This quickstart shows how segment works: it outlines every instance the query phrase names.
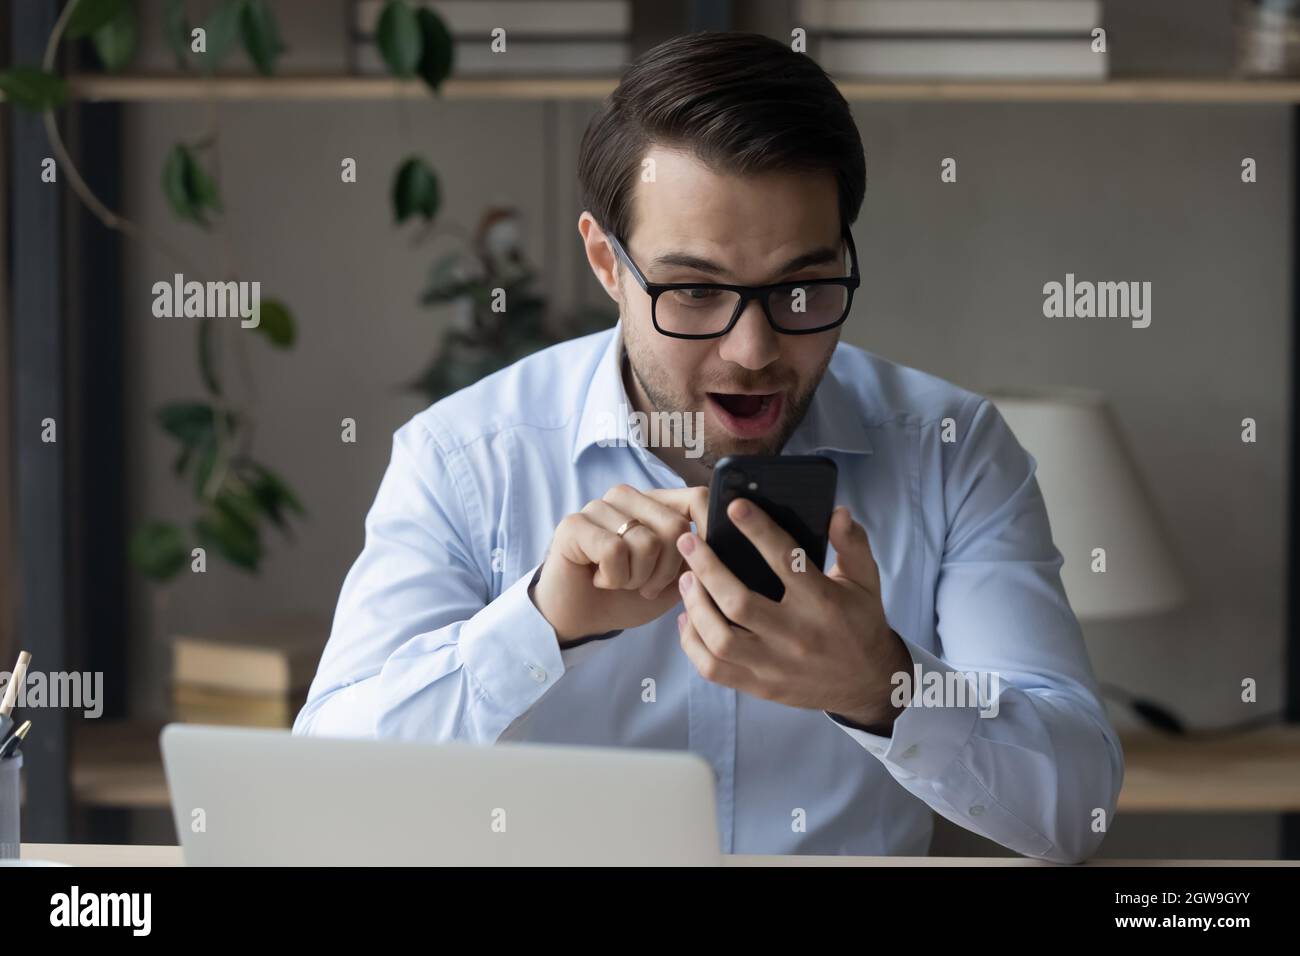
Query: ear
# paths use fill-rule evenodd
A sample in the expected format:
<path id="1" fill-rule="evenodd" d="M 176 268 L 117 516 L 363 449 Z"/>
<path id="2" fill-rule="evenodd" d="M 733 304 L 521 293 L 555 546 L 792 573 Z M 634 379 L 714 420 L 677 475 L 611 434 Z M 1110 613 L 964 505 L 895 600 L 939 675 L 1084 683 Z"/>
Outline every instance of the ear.
<path id="1" fill-rule="evenodd" d="M 578 230 L 582 238 L 587 259 L 594 275 L 611 298 L 617 303 L 621 303 L 621 292 L 619 282 L 618 259 L 600 226 L 589 211 L 584 211 L 579 217 Z"/>

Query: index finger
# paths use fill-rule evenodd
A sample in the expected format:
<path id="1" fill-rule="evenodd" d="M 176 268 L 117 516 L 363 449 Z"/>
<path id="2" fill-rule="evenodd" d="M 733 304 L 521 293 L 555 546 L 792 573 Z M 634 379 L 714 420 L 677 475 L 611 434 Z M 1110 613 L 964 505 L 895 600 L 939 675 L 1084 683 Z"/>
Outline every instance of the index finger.
<path id="1" fill-rule="evenodd" d="M 696 533 L 703 539 L 707 539 L 707 518 L 709 494 L 707 486 L 695 486 L 686 488 L 648 489 L 644 494 L 676 511 L 696 525 Z"/>

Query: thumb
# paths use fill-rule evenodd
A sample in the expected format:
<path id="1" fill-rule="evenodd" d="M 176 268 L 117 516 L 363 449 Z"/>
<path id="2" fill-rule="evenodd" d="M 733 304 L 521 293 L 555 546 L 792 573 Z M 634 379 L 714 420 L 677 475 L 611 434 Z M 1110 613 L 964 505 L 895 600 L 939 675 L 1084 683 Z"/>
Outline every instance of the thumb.
<path id="1" fill-rule="evenodd" d="M 865 527 L 854 521 L 847 507 L 841 506 L 835 509 L 830 525 L 830 540 L 836 551 L 836 563 L 828 573 L 828 577 L 848 580 L 878 594 L 881 588 L 878 569 Z"/>

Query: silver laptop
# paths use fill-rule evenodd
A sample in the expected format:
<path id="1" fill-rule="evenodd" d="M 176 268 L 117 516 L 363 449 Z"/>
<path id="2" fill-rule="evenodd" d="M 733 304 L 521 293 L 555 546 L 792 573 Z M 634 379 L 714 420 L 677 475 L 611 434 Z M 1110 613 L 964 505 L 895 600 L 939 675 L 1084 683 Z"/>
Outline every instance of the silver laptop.
<path id="1" fill-rule="evenodd" d="M 494 746 L 296 737 L 285 731 L 170 724 L 162 730 L 161 743 L 176 828 L 187 865 L 719 865 L 712 769 L 700 756 L 685 752 L 509 743 Z"/>

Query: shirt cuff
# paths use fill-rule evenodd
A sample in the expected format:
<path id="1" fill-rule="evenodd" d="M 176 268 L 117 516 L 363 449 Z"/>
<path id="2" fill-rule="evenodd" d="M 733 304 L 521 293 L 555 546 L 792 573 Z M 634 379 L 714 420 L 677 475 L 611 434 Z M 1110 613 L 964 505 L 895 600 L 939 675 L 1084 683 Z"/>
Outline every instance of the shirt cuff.
<path id="1" fill-rule="evenodd" d="M 599 634 L 585 636 L 572 641 L 560 644 L 560 653 L 566 669 L 574 666 L 580 661 L 589 656 L 600 647 L 599 642 L 608 640 L 623 633 L 623 629 L 618 629 Z M 539 564 L 531 575 L 525 593 L 530 592 L 539 579 L 544 562 Z"/>
<path id="2" fill-rule="evenodd" d="M 894 721 L 890 736 L 879 735 L 853 727 L 824 711 L 831 721 L 883 762 L 892 771 L 927 778 L 937 778 L 964 749 L 974 733 L 981 709 L 979 702 L 961 706 L 922 706 L 922 685 L 913 686 L 913 699 Z M 915 685 L 918 667 L 922 676 L 935 672 L 945 675 L 953 670 L 937 656 L 903 639 L 914 665 L 909 678 Z"/>
<path id="3" fill-rule="evenodd" d="M 486 696 L 488 705 L 498 712 L 497 719 L 502 730 L 539 700 L 564 673 L 566 666 L 553 628 L 533 603 L 527 593 L 533 574 L 525 574 L 463 625 L 458 641 L 464 667 Z"/>

